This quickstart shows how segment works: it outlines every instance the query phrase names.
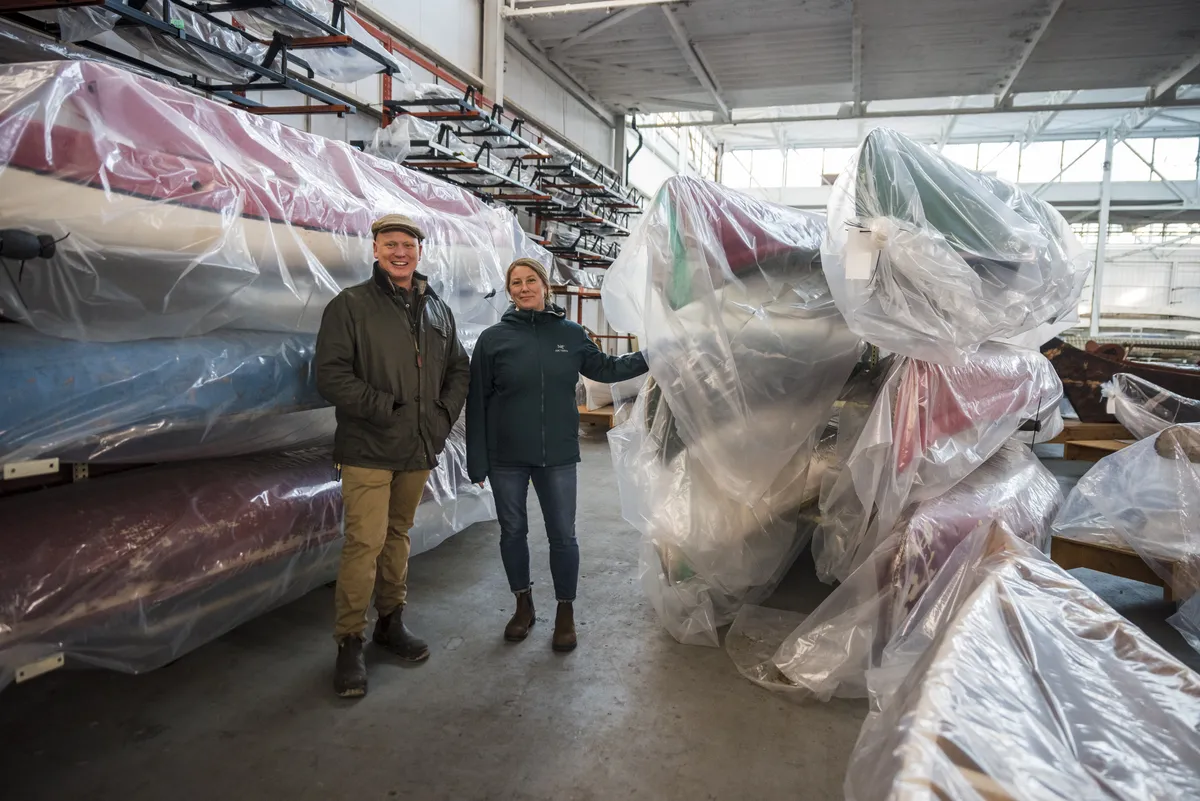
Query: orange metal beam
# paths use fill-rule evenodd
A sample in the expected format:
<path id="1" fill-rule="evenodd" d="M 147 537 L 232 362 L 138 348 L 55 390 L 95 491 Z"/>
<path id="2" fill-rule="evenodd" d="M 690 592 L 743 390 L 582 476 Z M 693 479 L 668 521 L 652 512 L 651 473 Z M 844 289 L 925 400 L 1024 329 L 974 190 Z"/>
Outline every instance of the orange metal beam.
<path id="1" fill-rule="evenodd" d="M 353 39 L 349 36 L 334 36 L 330 36 L 295 38 L 291 39 L 288 45 L 288 49 L 303 49 L 322 48 L 348 45 L 352 43 Z"/>

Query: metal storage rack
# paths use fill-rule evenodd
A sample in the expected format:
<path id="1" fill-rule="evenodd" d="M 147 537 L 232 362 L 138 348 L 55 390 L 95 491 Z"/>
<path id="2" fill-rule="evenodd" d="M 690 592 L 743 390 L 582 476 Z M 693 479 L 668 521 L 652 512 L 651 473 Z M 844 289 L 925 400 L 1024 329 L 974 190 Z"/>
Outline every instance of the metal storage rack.
<path id="1" fill-rule="evenodd" d="M 407 167 L 428 172 L 467 188 L 489 201 L 501 202 L 526 215 L 532 239 L 573 269 L 562 269 L 568 282 L 576 280 L 573 271 L 608 268 L 618 256 L 621 240 L 631 235 L 631 216 L 641 212 L 643 198 L 610 170 L 563 149 L 549 147 L 527 134 L 521 118 L 507 115 L 499 104 L 488 111 L 481 106 L 474 88 L 468 88 L 459 95 L 446 94 L 402 100 L 385 101 L 385 126 L 391 115 L 407 115 L 439 126 L 433 137 L 411 139 Z M 576 295 L 576 315 L 582 319 L 582 300 L 600 297 L 595 287 L 580 287 L 581 293 Z M 478 151 L 472 152 L 462 144 L 482 140 Z"/>
<path id="2" fill-rule="evenodd" d="M 381 62 L 381 72 L 391 73 L 392 69 L 381 56 L 333 25 L 325 22 L 285 0 L 248 0 L 242 2 L 194 4 L 185 0 L 163 0 L 163 19 L 145 11 L 146 0 L 0 0 L 0 14 L 10 17 L 24 25 L 58 35 L 58 26 L 29 16 L 29 12 L 91 7 L 100 8 L 119 17 L 118 26 L 141 26 L 160 36 L 173 38 L 195 50 L 222 59 L 255 76 L 243 83 L 220 83 L 141 61 L 101 45 L 86 43 L 87 48 L 219 98 L 246 110 L 261 114 L 326 113 L 341 115 L 356 113 L 356 106 L 326 90 L 292 75 L 292 67 L 302 70 L 310 80 L 315 76 L 311 66 L 292 51 L 331 47 L 351 47 Z M 270 42 L 264 42 L 214 16 L 217 12 L 270 6 L 284 8 L 328 35 L 308 38 L 287 37 L 277 34 Z M 205 22 L 251 42 L 269 45 L 264 58 L 259 62 L 187 33 L 169 21 L 174 5 L 200 16 Z M 253 101 L 244 96 L 246 92 L 266 92 L 290 89 L 317 101 L 320 105 L 292 106 L 273 106 Z M 340 19 L 336 10 L 345 11 L 340 2 L 335 2 L 335 19 Z M 279 68 L 272 66 L 278 58 Z"/>

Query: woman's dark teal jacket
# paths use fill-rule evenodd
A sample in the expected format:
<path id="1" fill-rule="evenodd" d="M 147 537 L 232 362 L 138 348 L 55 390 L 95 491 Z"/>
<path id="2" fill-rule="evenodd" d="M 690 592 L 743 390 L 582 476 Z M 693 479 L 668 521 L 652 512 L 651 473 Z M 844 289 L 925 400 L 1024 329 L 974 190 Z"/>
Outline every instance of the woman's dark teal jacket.
<path id="1" fill-rule="evenodd" d="M 539 313 L 510 307 L 500 322 L 481 333 L 472 355 L 466 426 L 468 472 L 471 482 L 481 482 L 493 467 L 547 467 L 579 462 L 579 417 L 576 399 L 578 375 L 608 384 L 640 376 L 649 370 L 641 352 L 618 357 L 603 354 L 580 325 L 566 319 L 562 309 L 552 305 Z"/>

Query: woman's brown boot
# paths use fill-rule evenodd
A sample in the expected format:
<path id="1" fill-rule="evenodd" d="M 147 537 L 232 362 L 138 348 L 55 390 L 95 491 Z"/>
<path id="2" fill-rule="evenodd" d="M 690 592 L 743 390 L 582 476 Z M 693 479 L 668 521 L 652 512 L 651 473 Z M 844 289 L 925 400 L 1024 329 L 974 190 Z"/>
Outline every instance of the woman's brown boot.
<path id="1" fill-rule="evenodd" d="M 514 614 L 506 626 L 504 636 L 507 641 L 516 642 L 525 640 L 530 629 L 535 624 L 535 612 L 530 589 L 523 592 L 516 593 L 517 608 Z"/>
<path id="2" fill-rule="evenodd" d="M 553 650 L 563 652 L 573 651 L 577 643 L 573 613 L 573 604 L 569 602 L 559 602 L 556 615 L 555 628 L 552 641 Z"/>

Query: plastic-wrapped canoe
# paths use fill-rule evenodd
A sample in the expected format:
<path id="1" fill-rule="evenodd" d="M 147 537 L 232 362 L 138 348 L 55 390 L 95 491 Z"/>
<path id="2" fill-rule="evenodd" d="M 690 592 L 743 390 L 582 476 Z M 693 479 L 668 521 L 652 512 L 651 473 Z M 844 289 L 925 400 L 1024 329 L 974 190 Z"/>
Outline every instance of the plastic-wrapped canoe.
<path id="1" fill-rule="evenodd" d="M 464 190 L 334 142 L 101 63 L 64 61 L 0 66 L 0 219 L 8 226 L 61 237 L 54 258 L 9 266 L 0 278 L 0 312 L 40 331 L 65 338 L 106 341 L 199 335 L 223 327 L 290 332 L 316 332 L 325 303 L 346 286 L 367 279 L 372 261 L 370 224 L 384 213 L 407 213 L 427 234 L 421 268 L 462 324 L 493 321 L 502 296 L 504 268 L 517 256 L 532 256 L 549 265 L 551 257 L 525 237 L 509 211 L 490 207 Z"/>
<path id="2" fill-rule="evenodd" d="M 342 493 L 327 450 L 194 462 L 134 470 L 0 500 L 0 512 L 7 522 L 0 534 L 0 688 L 9 682 L 19 667 L 62 652 L 69 663 L 137 673 L 155 669 L 273 608 L 296 599 L 334 578 L 341 547 Z M 490 492 L 471 484 L 465 474 L 465 442 L 460 422 L 427 485 L 410 534 L 414 555 L 432 548 L 473 523 L 495 517 Z"/>

